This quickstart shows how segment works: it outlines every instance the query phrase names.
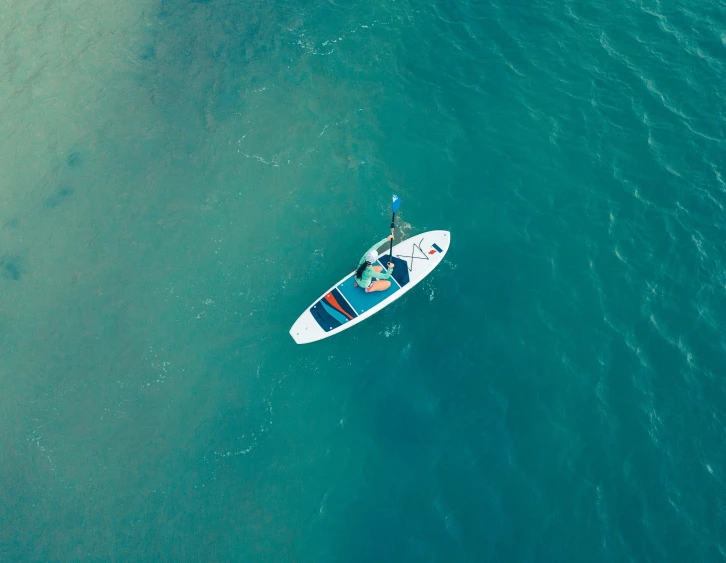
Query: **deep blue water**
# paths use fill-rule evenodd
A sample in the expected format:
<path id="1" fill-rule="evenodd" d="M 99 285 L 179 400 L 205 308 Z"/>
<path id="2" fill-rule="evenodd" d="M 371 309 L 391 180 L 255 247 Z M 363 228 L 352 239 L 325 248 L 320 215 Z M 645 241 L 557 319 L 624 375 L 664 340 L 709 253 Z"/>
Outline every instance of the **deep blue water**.
<path id="1" fill-rule="evenodd" d="M 722 4 L 704 2 L 359 2 L 144 1 L 123 3 L 11 2 L 0 18 L 0 163 L 0 561 L 418 562 L 721 561 L 726 557 L 726 255 L 723 244 L 726 227 L 726 16 Z M 398 237 L 435 229 L 450 229 L 453 242 L 445 263 L 402 300 L 349 331 L 309 346 L 295 346 L 287 331 L 306 306 L 346 272 L 369 245 L 387 234 L 391 192 L 402 197 Z"/>

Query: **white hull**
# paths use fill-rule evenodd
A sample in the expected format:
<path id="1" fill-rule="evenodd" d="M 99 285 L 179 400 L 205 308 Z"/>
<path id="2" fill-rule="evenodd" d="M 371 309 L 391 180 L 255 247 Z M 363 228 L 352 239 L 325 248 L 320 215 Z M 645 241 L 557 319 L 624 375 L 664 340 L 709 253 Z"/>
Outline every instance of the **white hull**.
<path id="1" fill-rule="evenodd" d="M 290 334 L 298 344 L 305 344 L 332 336 L 359 323 L 398 299 L 434 270 L 443 259 L 449 249 L 450 232 L 438 230 L 426 232 L 412 237 L 393 246 L 393 256 L 405 261 L 408 267 L 409 282 L 402 286 L 391 277 L 392 288 L 381 295 L 367 294 L 361 288 L 353 288 L 353 271 L 327 291 L 305 310 L 290 329 Z M 338 308 L 331 308 L 329 302 L 321 303 L 334 289 Z M 311 313 L 312 308 L 316 311 L 317 318 Z M 338 303 L 342 294 L 344 302 Z M 383 254 L 388 254 L 387 248 Z"/>

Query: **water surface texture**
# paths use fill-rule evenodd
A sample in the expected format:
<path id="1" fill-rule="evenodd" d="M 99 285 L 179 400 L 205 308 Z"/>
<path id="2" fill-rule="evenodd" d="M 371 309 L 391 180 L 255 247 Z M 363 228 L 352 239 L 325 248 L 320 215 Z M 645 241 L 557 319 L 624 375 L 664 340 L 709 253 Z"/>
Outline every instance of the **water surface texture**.
<path id="1" fill-rule="evenodd" d="M 417 562 L 708 562 L 726 559 L 726 251 L 726 19 L 723 3 L 679 0 L 501 2 L 497 0 L 254 1 L 250 0 L 6 0 L 0 17 L 0 561 Z M 345 275 L 369 245 L 387 234 L 391 193 L 402 197 L 398 237 L 436 229 L 451 230 L 453 244 L 444 264 L 403 299 L 351 330 L 309 346 L 296 346 L 287 333 L 294 320 L 323 290 Z"/>

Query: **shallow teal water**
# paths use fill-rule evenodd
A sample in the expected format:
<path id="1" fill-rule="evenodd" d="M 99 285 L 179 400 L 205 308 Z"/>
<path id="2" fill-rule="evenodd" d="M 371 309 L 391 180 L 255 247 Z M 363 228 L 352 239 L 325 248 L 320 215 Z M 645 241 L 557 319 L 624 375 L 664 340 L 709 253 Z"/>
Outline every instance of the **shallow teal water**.
<path id="1" fill-rule="evenodd" d="M 258 3 L 241 1 L 10 2 L 0 17 L 0 162 L 0 427 L 0 561 L 719 561 L 726 557 L 726 366 L 725 146 L 726 19 L 721 8 L 706 2 L 525 3 L 463 2 Z M 296 346 L 286 332 L 305 306 L 344 274 L 368 245 L 386 235 L 390 194 L 402 196 L 399 237 L 438 228 L 452 231 L 452 246 L 445 263 L 398 303 L 348 331 L 314 345 Z"/>

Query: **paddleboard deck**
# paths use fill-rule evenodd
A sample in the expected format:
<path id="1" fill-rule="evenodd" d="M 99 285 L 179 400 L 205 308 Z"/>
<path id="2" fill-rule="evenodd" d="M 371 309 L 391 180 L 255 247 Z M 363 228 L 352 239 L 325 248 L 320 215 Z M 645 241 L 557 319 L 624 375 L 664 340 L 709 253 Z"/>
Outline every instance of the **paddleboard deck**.
<path id="1" fill-rule="evenodd" d="M 324 339 L 356 325 L 398 299 L 434 270 L 443 259 L 449 248 L 451 234 L 447 231 L 438 230 L 427 232 L 414 236 L 395 245 L 392 252 L 393 258 L 386 252 L 375 265 L 381 266 L 387 272 L 387 264 L 392 261 L 394 266 L 390 287 L 385 291 L 368 293 L 355 285 L 354 271 L 345 277 L 327 291 L 302 313 L 290 330 L 290 334 L 299 345 Z"/>

